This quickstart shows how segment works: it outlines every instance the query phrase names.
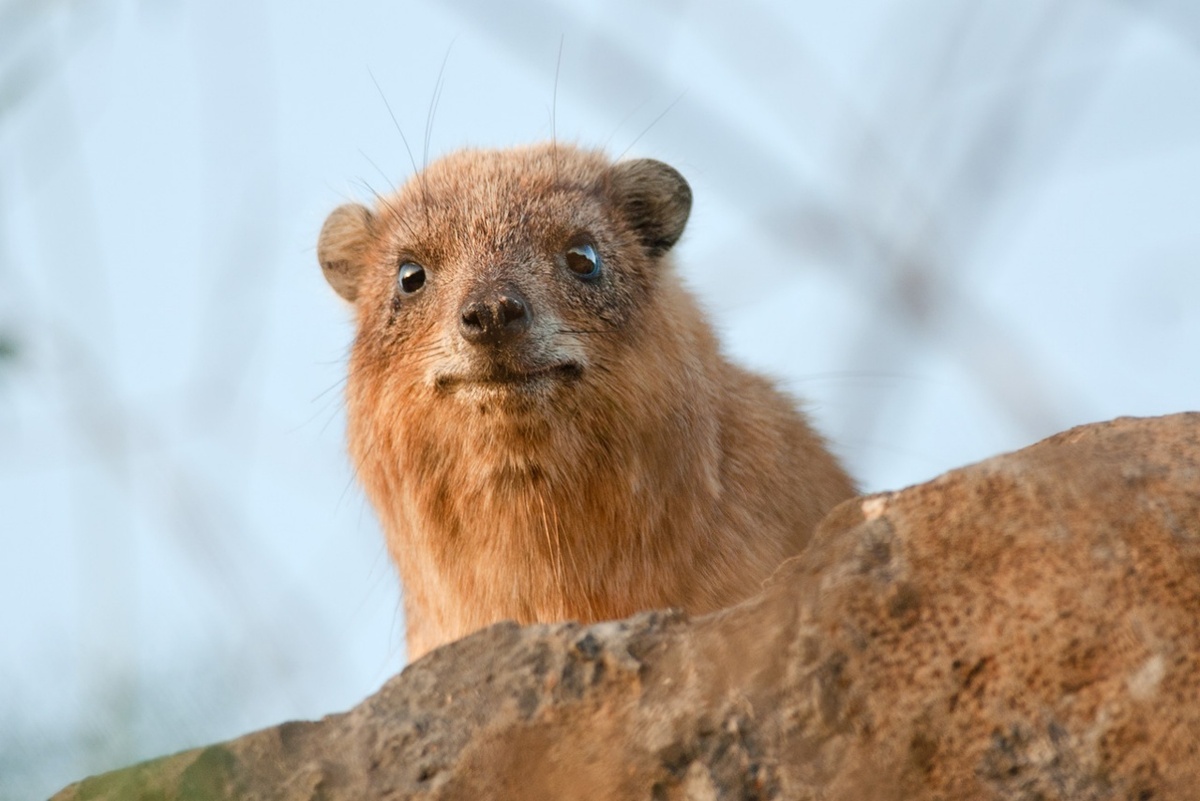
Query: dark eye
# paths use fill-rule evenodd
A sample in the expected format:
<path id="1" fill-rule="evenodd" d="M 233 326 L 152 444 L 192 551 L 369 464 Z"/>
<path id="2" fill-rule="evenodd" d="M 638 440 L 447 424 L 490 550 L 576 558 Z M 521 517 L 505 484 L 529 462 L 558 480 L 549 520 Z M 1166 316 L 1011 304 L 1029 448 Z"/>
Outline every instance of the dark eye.
<path id="1" fill-rule="evenodd" d="M 565 257 L 568 268 L 580 278 L 589 280 L 597 278 L 600 273 L 601 263 L 600 256 L 592 245 L 584 243 L 573 246 L 567 250 Z"/>
<path id="2" fill-rule="evenodd" d="M 426 279 L 425 269 L 416 263 L 410 262 L 406 262 L 400 265 L 398 277 L 398 284 L 401 292 L 405 294 L 413 294 L 419 290 L 424 286 Z"/>

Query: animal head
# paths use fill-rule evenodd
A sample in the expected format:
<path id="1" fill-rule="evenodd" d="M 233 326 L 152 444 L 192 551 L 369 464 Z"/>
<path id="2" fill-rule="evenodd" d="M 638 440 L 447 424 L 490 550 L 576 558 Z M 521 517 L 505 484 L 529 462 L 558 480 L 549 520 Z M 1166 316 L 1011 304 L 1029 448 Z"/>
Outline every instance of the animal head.
<path id="1" fill-rule="evenodd" d="M 342 205 L 328 217 L 319 236 L 318 257 L 329 284 L 357 310 L 359 329 L 352 368 L 404 387 L 477 404 L 492 402 L 527 408 L 558 396 L 620 356 L 618 347 L 593 344 L 619 331 L 626 345 L 642 336 L 668 270 L 663 258 L 682 235 L 691 207 L 691 190 L 682 175 L 664 163 L 643 159 L 612 163 L 600 153 L 561 145 L 541 145 L 502 151 L 463 150 L 436 161 L 372 210 L 357 204 Z"/>

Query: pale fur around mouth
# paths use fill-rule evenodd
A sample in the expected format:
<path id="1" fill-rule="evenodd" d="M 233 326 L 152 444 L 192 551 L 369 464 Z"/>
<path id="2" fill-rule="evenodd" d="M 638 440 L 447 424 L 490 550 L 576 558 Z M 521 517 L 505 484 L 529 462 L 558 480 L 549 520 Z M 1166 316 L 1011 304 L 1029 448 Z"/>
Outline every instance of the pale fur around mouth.
<path id="1" fill-rule="evenodd" d="M 518 390 L 531 389 L 553 382 L 573 382 L 582 376 L 582 366 L 574 362 L 565 362 L 524 370 L 515 370 L 504 368 L 468 373 L 445 373 L 435 376 L 434 384 L 439 390 L 450 391 L 466 387 L 508 389 Z"/>

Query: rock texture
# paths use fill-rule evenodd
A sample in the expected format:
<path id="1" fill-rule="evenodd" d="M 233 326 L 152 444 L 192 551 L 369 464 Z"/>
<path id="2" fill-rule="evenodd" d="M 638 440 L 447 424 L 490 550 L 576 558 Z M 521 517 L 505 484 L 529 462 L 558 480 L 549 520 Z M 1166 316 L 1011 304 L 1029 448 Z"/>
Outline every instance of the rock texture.
<path id="1" fill-rule="evenodd" d="M 1200 794 L 1200 413 L 1147 420 L 1125 419 L 1074 429 L 1018 452 L 955 471 L 925 485 L 845 502 L 826 519 L 808 551 L 786 565 L 757 599 L 701 619 L 656 612 L 593 627 L 498 625 L 419 660 L 356 709 L 313 723 L 292 723 L 84 781 L 65 789 L 58 798 L 467 799 L 1171 799 Z"/>

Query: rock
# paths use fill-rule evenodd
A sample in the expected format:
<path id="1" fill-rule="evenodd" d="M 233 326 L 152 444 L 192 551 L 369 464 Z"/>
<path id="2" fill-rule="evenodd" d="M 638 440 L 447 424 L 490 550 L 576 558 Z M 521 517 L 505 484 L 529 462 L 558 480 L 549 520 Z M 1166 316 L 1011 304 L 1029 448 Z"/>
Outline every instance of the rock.
<path id="1" fill-rule="evenodd" d="M 927 484 L 845 502 L 825 520 L 807 551 L 784 566 L 760 596 L 728 610 L 692 621 L 677 613 L 652 612 L 594 627 L 497 625 L 417 661 L 353 711 L 312 723 L 292 723 L 84 781 L 65 789 L 57 798 L 488 799 L 977 799 L 1162 799 L 1188 797 L 1200 786 L 1200 413 L 1145 420 L 1125 419 L 1073 429 L 1026 449 L 947 474 Z"/>

